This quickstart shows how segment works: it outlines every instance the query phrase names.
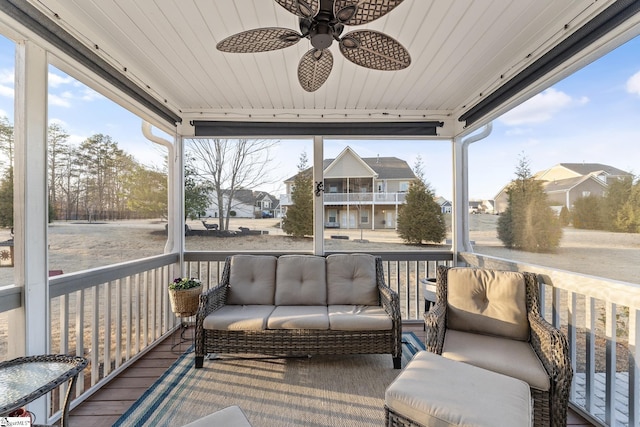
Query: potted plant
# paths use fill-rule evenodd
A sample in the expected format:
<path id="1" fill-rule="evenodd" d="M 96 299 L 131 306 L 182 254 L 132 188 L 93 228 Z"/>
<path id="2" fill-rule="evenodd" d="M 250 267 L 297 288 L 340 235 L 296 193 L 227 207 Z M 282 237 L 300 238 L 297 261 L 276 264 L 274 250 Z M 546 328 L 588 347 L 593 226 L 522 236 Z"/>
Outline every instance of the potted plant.
<path id="1" fill-rule="evenodd" d="M 180 317 L 188 317 L 193 316 L 197 312 L 199 300 L 199 296 L 202 291 L 202 283 L 198 278 L 177 277 L 168 285 L 170 301 L 173 313 Z"/>

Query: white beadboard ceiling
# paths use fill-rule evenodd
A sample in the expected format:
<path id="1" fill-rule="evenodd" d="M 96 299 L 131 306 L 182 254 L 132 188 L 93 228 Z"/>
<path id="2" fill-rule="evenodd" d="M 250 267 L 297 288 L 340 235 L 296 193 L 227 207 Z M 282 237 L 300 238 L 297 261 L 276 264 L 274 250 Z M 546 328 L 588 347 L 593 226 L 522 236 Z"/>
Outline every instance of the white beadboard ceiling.
<path id="1" fill-rule="evenodd" d="M 463 113 L 611 4 L 610 0 L 406 0 L 389 14 L 365 26 L 347 27 L 345 32 L 360 28 L 368 28 L 386 33 L 404 45 L 411 55 L 411 65 L 402 71 L 376 71 L 360 67 L 343 58 L 335 42 L 331 48 L 334 58 L 333 69 L 326 83 L 317 92 L 307 93 L 299 85 L 296 71 L 300 57 L 310 49 L 310 42 L 304 39 L 294 46 L 282 50 L 252 54 L 223 53 L 216 50 L 215 45 L 230 34 L 261 27 L 284 27 L 298 30 L 298 18 L 271 0 L 29 0 L 37 8 L 117 68 L 185 120 L 200 119 L 348 120 L 423 119 L 446 121 L 444 133 L 454 135 L 463 132 L 463 124 L 456 119 Z M 567 71 L 563 68 L 530 87 L 525 96 L 539 92 Z M 525 98 L 510 100 L 511 106 Z"/>

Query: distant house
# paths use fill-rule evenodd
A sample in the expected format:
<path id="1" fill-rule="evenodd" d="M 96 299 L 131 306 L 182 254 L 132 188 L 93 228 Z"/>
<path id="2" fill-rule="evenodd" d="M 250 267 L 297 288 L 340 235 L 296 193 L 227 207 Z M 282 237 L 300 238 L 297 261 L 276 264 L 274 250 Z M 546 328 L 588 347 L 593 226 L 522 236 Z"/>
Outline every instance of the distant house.
<path id="1" fill-rule="evenodd" d="M 490 214 L 494 213 L 494 204 L 493 200 L 469 200 L 468 212 L 473 214 L 484 213 L 490 213 Z"/>
<path id="2" fill-rule="evenodd" d="M 234 192 L 233 200 L 231 206 L 232 216 L 240 218 L 275 217 L 279 209 L 279 201 L 275 196 L 263 191 L 256 191 L 240 189 Z M 211 203 L 205 212 L 205 216 L 215 218 L 219 216 L 217 197 L 214 193 L 211 198 Z M 226 208 L 230 191 L 225 189 L 223 192 L 223 209 Z M 222 216 L 227 217 L 226 210 Z"/>
<path id="3" fill-rule="evenodd" d="M 570 209 L 578 198 L 590 196 L 597 196 L 601 197 L 605 195 L 609 182 L 633 176 L 632 174 L 611 166 L 597 163 L 560 163 L 548 169 L 536 173 L 533 177 L 543 182 L 543 188 L 555 210 L 559 211 L 565 206 Z M 509 185 L 505 185 L 495 197 L 495 208 L 497 213 L 504 212 L 508 204 L 508 197 L 506 191 Z"/>
<path id="4" fill-rule="evenodd" d="M 406 193 L 411 183 L 417 179 L 410 166 L 404 160 L 394 157 L 384 157 L 362 158 L 348 146 L 334 159 L 323 160 L 324 190 L 324 223 L 327 228 L 395 228 L 399 206 L 404 203 Z M 283 209 L 292 204 L 291 193 L 295 175 L 285 181 L 286 194 L 281 196 L 280 203 Z M 311 169 L 303 172 L 309 173 Z"/>
<path id="5" fill-rule="evenodd" d="M 448 200 L 447 201 L 444 197 L 438 196 L 435 200 L 441 208 L 441 212 L 444 214 L 448 214 L 452 213 L 452 202 Z"/>

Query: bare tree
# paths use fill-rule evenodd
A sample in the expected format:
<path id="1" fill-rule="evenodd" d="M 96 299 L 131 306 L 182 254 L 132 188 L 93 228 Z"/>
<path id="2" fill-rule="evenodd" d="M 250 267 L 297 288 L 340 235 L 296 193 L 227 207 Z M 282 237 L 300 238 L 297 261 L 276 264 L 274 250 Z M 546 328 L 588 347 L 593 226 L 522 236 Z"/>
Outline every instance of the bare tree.
<path id="1" fill-rule="evenodd" d="M 59 170 L 58 162 L 61 162 L 63 158 L 69 154 L 68 140 L 69 135 L 58 123 L 51 123 L 48 128 L 47 140 L 48 140 L 49 196 L 49 204 L 54 208 L 56 213 L 59 212 L 58 200 L 59 184 L 60 179 L 57 174 Z"/>
<path id="2" fill-rule="evenodd" d="M 186 149 L 188 156 L 195 159 L 194 167 L 200 177 L 210 182 L 212 187 L 214 200 L 218 210 L 219 226 L 221 230 L 228 230 L 230 214 L 234 207 L 236 192 L 241 189 L 247 189 L 251 190 L 274 182 L 269 173 L 269 167 L 272 160 L 270 150 L 278 144 L 279 140 L 226 139 L 210 138 L 208 139 L 192 139 L 186 140 Z"/>

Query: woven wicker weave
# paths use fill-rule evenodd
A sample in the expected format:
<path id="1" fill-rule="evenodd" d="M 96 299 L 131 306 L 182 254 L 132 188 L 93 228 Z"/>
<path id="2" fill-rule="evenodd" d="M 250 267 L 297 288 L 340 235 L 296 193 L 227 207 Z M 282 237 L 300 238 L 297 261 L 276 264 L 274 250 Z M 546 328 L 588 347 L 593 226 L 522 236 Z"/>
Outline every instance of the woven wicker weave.
<path id="1" fill-rule="evenodd" d="M 174 290 L 170 289 L 169 294 L 172 310 L 178 317 L 187 317 L 195 315 L 198 309 L 199 300 L 199 296 L 202 291 L 202 285 L 197 287 L 188 289 Z"/>
<path id="2" fill-rule="evenodd" d="M 195 368 L 202 367 L 204 358 L 207 353 L 251 353 L 286 356 L 359 354 L 391 354 L 396 368 L 400 369 L 401 349 L 401 318 L 398 295 L 385 284 L 381 258 L 376 257 L 376 274 L 380 303 L 392 319 L 392 326 L 391 330 L 371 331 L 358 331 L 308 330 L 301 329 L 285 330 L 238 331 L 207 330 L 203 328 L 203 321 L 207 315 L 225 304 L 228 291 L 230 271 L 230 258 L 227 258 L 220 285 L 200 295 L 200 304 L 196 319 Z"/>
<path id="3" fill-rule="evenodd" d="M 0 416 L 6 416 L 11 412 L 44 395 L 64 383 L 68 383 L 60 420 L 61 427 L 68 426 L 68 416 L 70 403 L 73 395 L 78 374 L 88 365 L 88 359 L 81 357 L 77 357 L 65 355 L 42 355 L 38 356 L 31 356 L 19 358 L 4 362 L 0 362 L 0 370 L 5 370 L 8 372 L 17 366 L 28 367 L 4 376 L 0 376 L 0 382 L 5 380 L 9 383 L 18 381 L 28 389 L 30 378 L 15 377 L 18 371 L 24 374 L 29 374 L 29 365 L 42 365 L 51 364 L 56 366 L 51 368 L 54 372 L 58 372 L 58 376 L 45 384 L 41 384 L 39 388 L 32 389 L 30 393 L 24 395 L 18 399 L 5 406 L 0 406 Z"/>
<path id="4" fill-rule="evenodd" d="M 534 427 L 548 426 L 561 427 L 566 426 L 569 395 L 573 375 L 566 337 L 557 329 L 540 316 L 540 300 L 537 276 L 532 273 L 524 272 L 527 296 L 527 309 L 530 326 L 530 344 L 540 360 L 548 374 L 550 382 L 550 390 L 546 392 L 531 388 L 531 393 L 534 404 Z M 437 273 L 437 282 L 436 303 L 432 309 L 424 315 L 426 332 L 426 349 L 437 354 L 442 354 L 446 331 L 446 318 L 447 272 L 450 267 L 440 266 Z M 419 425 L 397 423 L 388 425 Z"/>

